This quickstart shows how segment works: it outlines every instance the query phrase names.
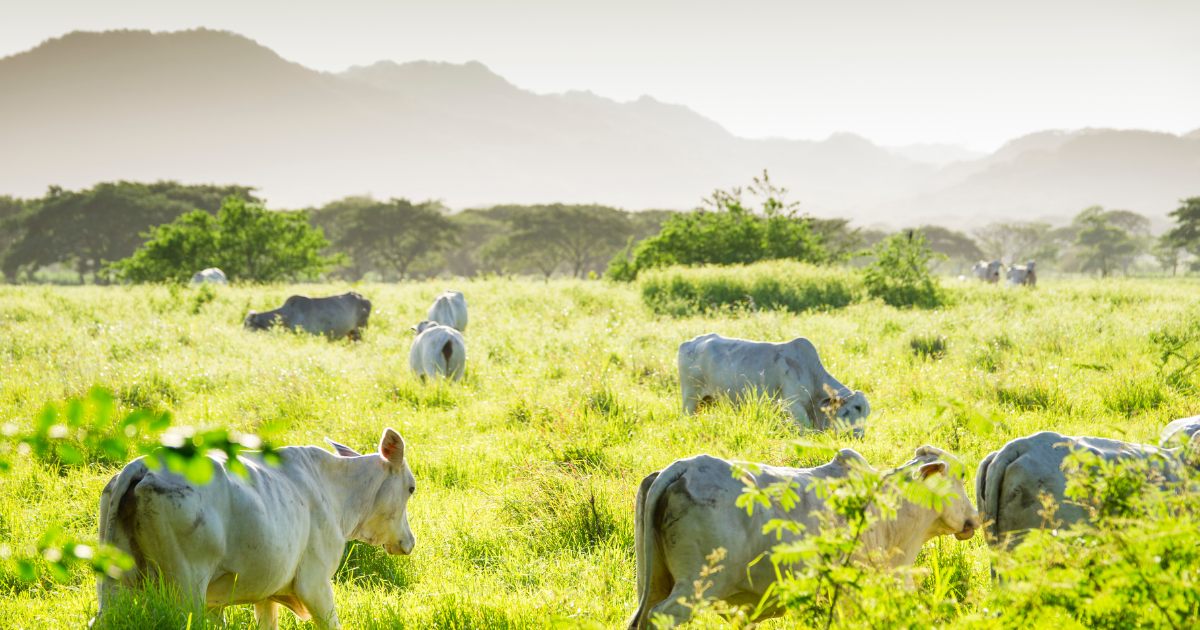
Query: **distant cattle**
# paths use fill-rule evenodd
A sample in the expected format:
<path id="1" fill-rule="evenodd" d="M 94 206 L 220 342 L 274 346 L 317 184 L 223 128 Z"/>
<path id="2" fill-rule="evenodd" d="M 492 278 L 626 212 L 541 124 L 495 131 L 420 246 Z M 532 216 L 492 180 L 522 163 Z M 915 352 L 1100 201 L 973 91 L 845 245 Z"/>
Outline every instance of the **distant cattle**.
<path id="1" fill-rule="evenodd" d="M 427 320 L 442 325 L 451 327 L 461 332 L 466 332 L 468 320 L 467 306 L 464 295 L 458 291 L 449 290 L 438 295 L 427 311 Z"/>
<path id="2" fill-rule="evenodd" d="M 1007 273 L 1007 279 L 1009 284 L 1014 286 L 1023 285 L 1031 287 L 1035 286 L 1037 280 L 1035 270 L 1036 261 L 1030 260 L 1024 265 L 1014 265 L 1010 267 Z"/>
<path id="3" fill-rule="evenodd" d="M 227 285 L 227 279 L 224 273 L 219 268 L 207 268 L 193 275 L 189 283 L 192 287 L 203 284 L 212 284 Z"/>
<path id="4" fill-rule="evenodd" d="M 735 401 L 754 394 L 764 395 L 784 403 L 792 417 L 802 425 L 820 430 L 854 426 L 855 434 L 862 435 L 861 423 L 871 412 L 864 392 L 848 389 L 826 371 L 813 344 L 807 339 L 800 337 L 784 343 L 759 342 L 725 337 L 715 333 L 698 336 L 681 344 L 677 355 L 683 412 L 694 415 L 698 406 L 723 396 Z"/>
<path id="5" fill-rule="evenodd" d="M 999 260 L 990 262 L 980 261 L 975 264 L 972 269 L 972 275 L 976 278 L 989 283 L 997 283 L 1000 278 L 1000 273 L 1003 266 Z"/>
<path id="6" fill-rule="evenodd" d="M 312 445 L 279 448 L 280 466 L 267 465 L 257 453 L 238 457 L 248 476 L 244 478 L 230 473 L 223 457 L 212 457 L 213 478 L 200 486 L 158 464 L 150 466 L 146 457 L 134 460 L 108 482 L 101 495 L 98 529 L 100 542 L 112 545 L 133 558 L 136 567 L 117 580 L 102 574 L 96 581 L 101 617 L 119 588 L 136 588 L 146 580 L 172 585 L 197 605 L 219 610 L 227 605 L 254 604 L 259 629 L 277 629 L 280 604 L 302 619 L 313 619 L 319 627 L 340 628 L 331 582 L 350 539 L 381 546 L 390 554 L 410 554 L 416 542 L 407 520 L 407 504 L 415 489 L 415 480 L 407 463 L 403 438 L 391 428 L 384 431 L 377 452 L 364 456 L 335 443 L 336 455 Z"/>
<path id="7" fill-rule="evenodd" d="M 317 298 L 301 295 L 293 295 L 286 300 L 283 306 L 273 310 L 260 313 L 252 310 L 244 320 L 244 328 L 251 330 L 265 330 L 276 325 L 302 330 L 315 335 L 324 335 L 334 340 L 347 336 L 355 340 L 361 339 L 361 332 L 367 325 L 371 309 L 371 302 L 355 292 L 348 292 L 343 294 Z"/>
<path id="8" fill-rule="evenodd" d="M 1200 432 L 1200 416 L 1193 416 L 1175 420 L 1164 427 L 1160 434 L 1160 439 L 1159 446 L 1165 448 L 1179 446 L 1192 440 L 1195 435 Z"/>
<path id="9" fill-rule="evenodd" d="M 456 382 L 462 379 L 465 372 L 466 350 L 462 335 L 459 331 L 451 327 L 439 325 L 425 320 L 412 328 L 417 334 L 410 351 L 409 363 L 411 370 L 425 382 L 426 378 L 446 378 Z"/>
<path id="10" fill-rule="evenodd" d="M 635 537 L 637 609 L 628 623 L 628 630 L 647 630 L 656 615 L 672 616 L 676 625 L 690 619 L 692 612 L 686 601 L 701 581 L 709 584 L 703 595 L 734 605 L 757 606 L 777 577 L 775 566 L 765 557 L 773 546 L 820 533 L 824 525 L 819 515 L 831 511 L 814 486 L 813 481 L 843 478 L 856 466 L 870 467 L 860 454 L 845 448 L 830 462 L 817 468 L 801 469 L 756 464 L 758 472 L 746 471 L 734 477 L 735 463 L 706 455 L 679 460 L 642 480 L 635 501 Z M 927 476 L 938 474 L 948 475 L 953 494 L 939 512 L 903 498 L 896 507 L 895 520 L 875 520 L 862 535 L 861 555 L 879 552 L 891 566 L 911 565 L 924 544 L 938 535 L 954 534 L 959 540 L 969 540 L 980 525 L 979 515 L 968 498 L 960 476 L 962 465 L 940 449 L 925 445 L 894 473 Z M 793 509 L 785 510 L 777 503 L 768 508 L 755 504 L 752 515 L 736 504 L 748 482 L 760 489 L 781 481 L 791 481 L 798 496 Z M 764 525 L 775 518 L 803 525 L 798 532 L 782 530 L 782 540 L 764 532 Z M 701 575 L 706 555 L 719 548 L 727 550 L 719 572 Z M 783 614 L 768 598 L 765 616 Z"/>
<path id="11" fill-rule="evenodd" d="M 1172 452 L 1158 447 L 1103 438 L 1066 436 L 1055 432 L 1044 431 L 1011 440 L 1000 449 L 987 455 L 979 465 L 976 478 L 976 497 L 984 523 L 988 524 L 989 542 L 1001 546 L 1016 545 L 1023 537 L 1025 531 L 1046 527 L 1047 519 L 1038 512 L 1044 510 L 1038 495 L 1045 493 L 1058 504 L 1053 519 L 1066 526 L 1088 519 L 1087 513 L 1083 507 L 1065 499 L 1067 477 L 1062 468 L 1063 462 L 1073 450 L 1085 450 L 1106 461 L 1129 460 L 1147 460 L 1160 462 L 1166 475 L 1177 460 Z"/>

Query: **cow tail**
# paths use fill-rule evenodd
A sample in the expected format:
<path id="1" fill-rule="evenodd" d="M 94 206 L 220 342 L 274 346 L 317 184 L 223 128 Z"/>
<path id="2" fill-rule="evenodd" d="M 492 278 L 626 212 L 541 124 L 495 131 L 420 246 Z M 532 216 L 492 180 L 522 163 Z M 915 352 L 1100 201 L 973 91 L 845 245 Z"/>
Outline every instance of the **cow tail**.
<path id="1" fill-rule="evenodd" d="M 441 350 L 441 354 L 443 358 L 443 368 L 442 372 L 445 378 L 451 378 L 451 358 L 453 354 L 453 339 L 447 339 Z"/>
<path id="2" fill-rule="evenodd" d="M 976 481 L 977 497 L 983 521 L 992 523 L 991 529 L 995 540 L 998 544 L 1000 534 L 998 521 L 1002 486 L 1007 466 L 1023 454 L 1022 444 L 1019 440 L 1007 445 L 1000 450 L 989 454 L 980 465 Z"/>
<path id="3" fill-rule="evenodd" d="M 663 471 L 652 473 L 643 479 L 639 487 L 635 502 L 635 535 L 636 581 L 638 592 L 638 606 L 628 624 L 628 630 L 639 630 L 651 604 L 649 600 L 653 573 L 656 561 L 655 514 L 657 510 L 657 504 L 663 493 L 686 472 L 686 467 L 677 464 L 666 467 Z"/>

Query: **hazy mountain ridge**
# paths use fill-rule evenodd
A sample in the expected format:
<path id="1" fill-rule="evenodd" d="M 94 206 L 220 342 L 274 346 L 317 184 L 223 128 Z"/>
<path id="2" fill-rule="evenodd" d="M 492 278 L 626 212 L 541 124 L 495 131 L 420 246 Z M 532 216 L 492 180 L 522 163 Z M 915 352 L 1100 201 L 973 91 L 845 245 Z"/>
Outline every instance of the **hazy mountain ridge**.
<path id="1" fill-rule="evenodd" d="M 836 134 L 823 141 L 741 139 L 685 106 L 663 103 L 648 96 L 623 104 L 585 91 L 543 96 L 518 88 L 480 63 L 381 62 L 330 75 L 302 67 L 239 35 L 204 29 L 172 33 L 125 31 L 68 34 L 0 62 L 0 101 L 0 193 L 35 196 L 51 183 L 73 188 L 113 179 L 239 182 L 259 186 L 275 206 L 312 205 L 349 194 L 441 198 L 454 207 L 505 202 L 598 202 L 627 207 L 692 207 L 714 188 L 745 184 L 764 168 L 812 213 L 900 223 L 935 215 L 961 224 L 1001 212 L 1022 218 L 1069 213 L 1096 203 L 1160 215 L 1173 208 L 1175 199 L 1200 193 L 1200 129 L 1185 136 L 1109 130 L 1046 131 L 1015 139 L 990 156 L 933 167 L 957 154 L 948 145 L 918 145 L 888 149 L 853 134 Z"/>

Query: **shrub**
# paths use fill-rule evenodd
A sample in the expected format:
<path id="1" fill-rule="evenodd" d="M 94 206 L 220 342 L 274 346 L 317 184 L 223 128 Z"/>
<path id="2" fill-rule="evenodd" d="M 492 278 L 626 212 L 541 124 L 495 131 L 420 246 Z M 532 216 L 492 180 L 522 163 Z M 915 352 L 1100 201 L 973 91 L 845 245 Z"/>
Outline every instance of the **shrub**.
<path id="1" fill-rule="evenodd" d="M 187 282 L 195 272 L 208 267 L 219 267 L 229 278 L 258 282 L 272 282 L 288 279 L 313 278 L 333 261 L 319 256 L 319 251 L 329 245 L 321 232 L 308 226 L 306 212 L 275 212 L 237 196 L 228 196 L 215 217 L 201 210 L 185 214 L 172 223 L 158 226 L 143 235 L 148 241 L 131 256 L 118 262 L 108 264 L 106 269 L 131 282 Z"/>
<path id="2" fill-rule="evenodd" d="M 931 251 L 921 230 L 892 235 L 878 244 L 873 251 L 875 261 L 864 270 L 864 283 L 870 296 L 881 298 L 885 303 L 897 307 L 914 306 L 933 309 L 941 304 L 943 296 L 929 269 L 929 261 L 933 258 L 942 256 Z"/>
<path id="3" fill-rule="evenodd" d="M 682 316 L 729 309 L 804 311 L 814 309 L 845 307 L 858 299 L 863 289 L 859 274 L 851 270 L 823 267 L 788 261 L 772 261 L 743 266 L 686 268 L 676 267 L 645 273 L 641 282 L 643 301 L 657 313 Z"/>

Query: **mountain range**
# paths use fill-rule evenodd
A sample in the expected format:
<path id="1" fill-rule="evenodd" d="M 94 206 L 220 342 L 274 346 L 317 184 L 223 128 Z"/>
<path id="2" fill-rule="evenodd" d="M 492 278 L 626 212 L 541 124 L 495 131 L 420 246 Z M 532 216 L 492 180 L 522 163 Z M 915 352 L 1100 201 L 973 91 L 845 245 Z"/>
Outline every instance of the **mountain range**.
<path id="1" fill-rule="evenodd" d="M 331 75 L 305 68 L 244 37 L 228 32 L 201 29 L 166 33 L 142 31 L 74 32 L 0 60 L 0 194 L 39 196 L 51 184 L 80 189 L 101 181 L 175 179 L 187 182 L 239 183 L 258 187 L 274 208 L 316 205 L 350 194 L 442 199 L 454 208 L 500 203 L 593 202 L 632 208 L 692 208 L 714 189 L 745 184 L 764 170 L 811 214 L 901 225 L 929 222 L 963 228 L 998 220 L 1066 219 L 1091 204 L 1138 211 L 1161 223 L 1182 197 L 1200 195 L 1200 129 L 1181 136 L 1148 131 L 1100 129 L 1038 132 L 1014 140 L 986 156 L 941 144 L 886 148 L 847 132 L 820 141 L 740 138 L 684 106 L 660 102 L 648 95 L 624 104 L 587 92 L 538 94 L 516 87 L 480 63 L 380 62 Z"/>

